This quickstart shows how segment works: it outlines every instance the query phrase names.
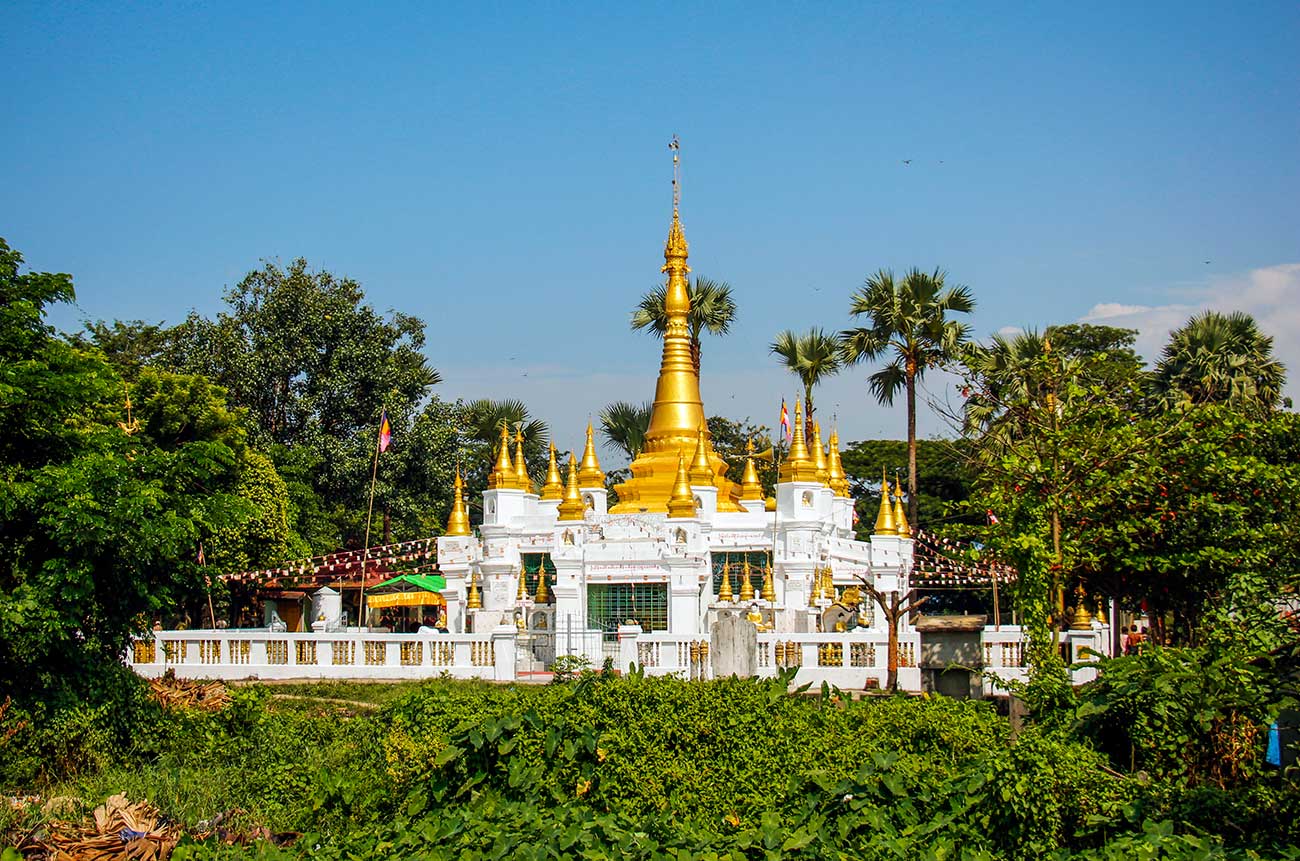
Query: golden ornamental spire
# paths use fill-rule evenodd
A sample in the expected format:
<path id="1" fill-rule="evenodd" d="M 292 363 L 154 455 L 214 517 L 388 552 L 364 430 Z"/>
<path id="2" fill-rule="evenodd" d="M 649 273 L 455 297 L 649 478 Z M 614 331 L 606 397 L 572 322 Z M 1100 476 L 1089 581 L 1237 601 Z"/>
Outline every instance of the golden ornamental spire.
<path id="1" fill-rule="evenodd" d="M 527 599 L 526 582 L 526 569 L 522 561 L 519 568 L 518 585 L 516 600 L 522 602 Z"/>
<path id="2" fill-rule="evenodd" d="M 734 594 L 730 578 L 729 561 L 724 561 L 722 572 L 722 581 L 719 588 L 718 597 L 718 601 L 724 603 L 730 603 L 734 601 Z"/>
<path id="3" fill-rule="evenodd" d="M 828 481 L 829 466 L 822 440 L 820 436 L 820 427 L 818 422 L 812 421 L 813 433 L 813 446 L 811 454 L 811 459 L 816 471 L 817 480 L 824 484 Z"/>
<path id="4" fill-rule="evenodd" d="M 471 534 L 471 530 L 466 506 L 463 495 L 463 482 L 458 465 L 455 472 L 453 500 L 452 508 L 449 516 L 444 534 L 448 536 L 466 536 Z"/>
<path id="5" fill-rule="evenodd" d="M 590 420 L 586 430 L 586 437 L 584 453 L 578 471 L 578 478 L 580 487 L 594 487 L 605 488 L 605 476 L 601 469 L 596 452 L 593 427 Z"/>
<path id="6" fill-rule="evenodd" d="M 684 452 L 679 449 L 677 474 L 673 488 L 672 495 L 667 504 L 667 513 L 670 518 L 690 518 L 695 516 L 696 512 L 694 497 L 691 488 Z"/>
<path id="7" fill-rule="evenodd" d="M 742 478 L 742 487 L 741 500 L 763 500 L 763 490 L 754 461 L 754 446 L 751 438 L 747 443 L 747 450 L 746 461 Z"/>
<path id="8" fill-rule="evenodd" d="M 771 566 L 767 565 L 764 571 L 764 577 L 762 585 L 761 598 L 768 603 L 775 603 L 776 597 L 774 586 L 773 570 Z"/>
<path id="9" fill-rule="evenodd" d="M 849 490 L 847 477 L 844 472 L 839 450 L 839 439 L 837 430 L 833 430 L 830 437 L 829 446 L 828 483 L 836 497 L 849 497 Z"/>
<path id="10" fill-rule="evenodd" d="M 896 477 L 894 503 L 894 517 L 897 534 L 903 538 L 911 538 L 911 533 L 909 524 L 906 517 L 905 508 L 901 488 L 901 481 Z"/>
<path id="11" fill-rule="evenodd" d="M 826 599 L 834 601 L 836 597 L 833 576 L 833 571 L 832 566 L 828 565 L 823 568 L 823 595 Z"/>
<path id="12" fill-rule="evenodd" d="M 568 477 L 564 496 L 557 509 L 558 515 L 557 519 L 561 521 L 580 521 L 584 519 L 585 510 L 579 489 L 577 476 L 576 461 L 571 452 L 568 465 Z"/>
<path id="13" fill-rule="evenodd" d="M 755 597 L 755 592 L 751 577 L 751 571 L 747 555 L 742 568 L 740 598 L 741 603 L 748 603 L 753 601 Z"/>
<path id="14" fill-rule="evenodd" d="M 544 563 L 539 566 L 538 577 L 538 583 L 534 601 L 539 604 L 549 603 L 550 599 L 550 595 L 547 588 L 547 574 Z"/>
<path id="15" fill-rule="evenodd" d="M 473 573 L 466 601 L 466 609 L 482 609 L 482 602 L 478 584 L 478 575 Z"/>
<path id="16" fill-rule="evenodd" d="M 890 498 L 890 491 L 885 470 L 882 466 L 881 502 L 873 534 L 884 535 L 897 535 L 898 531 L 893 513 L 893 509 Z"/>
<path id="17" fill-rule="evenodd" d="M 801 401 L 796 400 L 795 423 L 789 452 L 780 469 L 779 480 L 783 482 L 817 482 L 817 472 L 806 444 Z"/>
<path id="18" fill-rule="evenodd" d="M 503 423 L 501 430 L 501 440 L 496 463 L 489 477 L 489 489 L 509 489 L 514 487 L 516 483 L 515 472 L 510 458 L 509 447 L 509 431 L 507 425 Z"/>
<path id="19" fill-rule="evenodd" d="M 821 597 L 822 587 L 822 572 L 820 568 L 816 568 L 810 578 L 809 589 L 809 598 L 808 607 L 813 608 L 818 607 L 818 601 Z"/>
<path id="20" fill-rule="evenodd" d="M 673 493 L 676 475 L 676 460 L 679 450 L 697 443 L 698 431 L 705 421 L 698 374 L 692 356 L 688 316 L 690 309 L 688 286 L 688 248 L 679 214 L 680 192 L 680 172 L 679 145 L 675 138 L 671 146 L 674 163 L 674 211 L 664 252 L 665 262 L 661 271 L 667 275 L 664 302 L 666 321 L 662 337 L 662 355 L 650 420 L 641 451 L 629 467 L 633 477 L 616 487 L 619 500 L 611 513 L 664 512 Z M 711 449 L 708 455 L 713 484 L 718 487 L 718 511 L 739 513 L 739 487 L 725 478 L 727 464 Z"/>
<path id="21" fill-rule="evenodd" d="M 713 476 L 708 456 L 709 452 L 708 443 L 706 438 L 707 430 L 705 426 L 701 426 L 699 430 L 698 439 L 693 460 L 689 472 L 691 484 L 698 486 L 713 486 Z"/>
<path id="22" fill-rule="evenodd" d="M 565 491 L 565 485 L 557 464 L 556 449 L 552 441 L 549 445 L 549 459 L 545 483 L 541 489 L 540 500 L 555 500 L 562 499 Z"/>
<path id="23" fill-rule="evenodd" d="M 516 432 L 515 471 L 515 476 L 518 487 L 528 493 L 533 492 L 532 483 L 527 471 L 527 466 L 524 454 L 524 438 L 521 427 Z"/>

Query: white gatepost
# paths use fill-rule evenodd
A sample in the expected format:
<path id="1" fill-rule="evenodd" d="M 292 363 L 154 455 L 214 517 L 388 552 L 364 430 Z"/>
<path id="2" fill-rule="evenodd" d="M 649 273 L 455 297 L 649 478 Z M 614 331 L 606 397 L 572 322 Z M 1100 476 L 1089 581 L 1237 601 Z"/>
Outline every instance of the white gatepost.
<path id="1" fill-rule="evenodd" d="M 619 653 L 619 670 L 626 673 L 633 665 L 639 663 L 638 644 L 638 639 L 643 632 L 642 626 L 636 624 L 625 624 L 619 626 L 617 630 Z"/>
<path id="2" fill-rule="evenodd" d="M 513 681 L 516 677 L 516 659 L 517 637 L 518 631 L 515 625 L 497 625 L 492 631 L 491 638 L 493 649 L 495 679 L 499 681 Z"/>

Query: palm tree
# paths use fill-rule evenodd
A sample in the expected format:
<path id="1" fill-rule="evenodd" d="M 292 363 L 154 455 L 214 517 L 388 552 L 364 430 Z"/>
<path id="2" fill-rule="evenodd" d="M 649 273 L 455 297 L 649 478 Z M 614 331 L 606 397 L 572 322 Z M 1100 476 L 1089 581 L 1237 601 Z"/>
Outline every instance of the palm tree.
<path id="1" fill-rule="evenodd" d="M 714 335 L 726 334 L 735 319 L 736 309 L 731 286 L 725 282 L 716 282 L 698 275 L 687 287 L 690 309 L 688 316 L 691 353 L 695 374 L 699 376 L 701 363 L 701 335 L 706 331 Z M 665 311 L 667 285 L 659 285 L 643 296 L 631 317 L 631 326 L 634 330 L 649 329 L 662 339 L 667 326 L 667 315 Z"/>
<path id="2" fill-rule="evenodd" d="M 838 372 L 843 364 L 838 339 L 821 328 L 813 327 L 805 334 L 799 335 L 789 330 L 782 331 L 770 346 L 770 352 L 779 355 L 784 366 L 799 378 L 803 386 L 807 420 L 805 426 L 806 445 L 812 446 L 814 404 L 813 389 L 820 381 Z"/>
<path id="3" fill-rule="evenodd" d="M 544 449 L 549 439 L 549 427 L 544 421 L 530 418 L 530 414 L 525 404 L 517 399 L 494 400 L 490 399 L 479 399 L 466 404 L 466 413 L 469 423 L 469 437 L 493 447 L 499 439 L 502 425 L 513 431 L 522 431 L 526 451 L 531 454 Z"/>
<path id="4" fill-rule="evenodd" d="M 1191 318 L 1179 329 L 1173 332 L 1154 371 L 1153 382 L 1158 395 L 1167 403 L 1224 403 L 1267 411 L 1277 406 L 1285 379 L 1285 366 L 1272 356 L 1273 338 L 1262 334 L 1252 316 L 1241 312 L 1224 313 L 1206 311 Z"/>
<path id="5" fill-rule="evenodd" d="M 869 317 L 870 326 L 842 331 L 839 335 L 844 363 L 850 364 L 873 359 L 892 351 L 893 359 L 869 378 L 870 389 L 880 404 L 891 405 L 900 388 L 905 390 L 907 403 L 907 430 L 909 473 L 909 513 L 912 523 L 917 523 L 916 415 L 916 385 L 927 369 L 953 359 L 969 334 L 969 325 L 946 318 L 949 313 L 970 313 L 975 306 L 969 288 L 960 285 L 946 286 L 943 269 L 928 274 L 914 267 L 898 282 L 890 270 L 881 270 L 868 277 L 864 285 L 851 298 L 850 315 Z"/>
<path id="6" fill-rule="evenodd" d="M 607 405 L 599 414 L 600 429 L 605 442 L 609 447 L 625 452 L 630 460 L 636 458 L 644 444 L 644 438 L 649 426 L 653 405 L 649 401 L 638 404 L 621 401 L 617 401 Z"/>

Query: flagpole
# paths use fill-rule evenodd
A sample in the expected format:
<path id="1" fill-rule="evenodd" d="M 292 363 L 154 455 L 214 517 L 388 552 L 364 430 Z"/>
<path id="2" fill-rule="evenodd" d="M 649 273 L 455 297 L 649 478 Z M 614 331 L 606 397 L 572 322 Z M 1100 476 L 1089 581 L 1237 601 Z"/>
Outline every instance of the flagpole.
<path id="1" fill-rule="evenodd" d="M 205 570 L 205 581 L 210 614 L 210 619 L 213 631 L 217 628 L 213 603 L 211 591 L 212 586 L 210 577 Z M 201 541 L 200 542 L 199 553 L 200 563 L 206 570 L 206 560 L 204 555 Z"/>
<path id="2" fill-rule="evenodd" d="M 360 605 L 358 620 L 358 627 L 364 627 L 365 601 L 365 579 L 367 572 L 369 553 L 369 539 L 372 517 L 377 474 L 377 466 L 382 437 L 382 417 L 380 431 L 377 436 L 372 468 L 372 475 L 365 532 L 363 560 L 361 568 L 360 589 L 359 597 Z"/>

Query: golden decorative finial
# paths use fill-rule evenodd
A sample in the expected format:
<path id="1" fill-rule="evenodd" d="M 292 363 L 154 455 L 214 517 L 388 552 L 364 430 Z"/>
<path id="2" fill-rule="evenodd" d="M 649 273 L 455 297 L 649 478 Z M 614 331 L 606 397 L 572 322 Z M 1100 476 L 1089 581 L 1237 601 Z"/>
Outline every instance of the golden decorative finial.
<path id="1" fill-rule="evenodd" d="M 890 498 L 890 491 L 885 470 L 882 466 L 881 502 L 875 525 L 874 534 L 883 535 L 897 535 L 898 531 L 893 512 L 893 508 Z"/>
<path id="2" fill-rule="evenodd" d="M 705 425 L 700 426 L 697 444 L 689 473 L 691 484 L 699 486 L 713 486 L 713 475 L 708 456 L 708 446 L 706 437 L 707 431 Z"/>
<path id="3" fill-rule="evenodd" d="M 719 602 L 726 603 L 730 603 L 734 601 L 734 595 L 730 579 L 729 561 L 724 561 L 722 572 L 722 581 L 719 588 L 718 598 Z"/>
<path id="4" fill-rule="evenodd" d="M 456 466 L 454 482 L 453 503 L 444 534 L 448 536 L 466 536 L 471 534 L 471 530 L 466 506 L 463 496 L 463 482 L 460 472 L 459 466 Z"/>
<path id="5" fill-rule="evenodd" d="M 562 499 L 565 491 L 565 485 L 557 464 L 556 449 L 552 441 L 549 445 L 549 459 L 545 484 L 542 487 L 540 496 L 541 500 L 555 500 Z"/>
<path id="6" fill-rule="evenodd" d="M 669 148 L 672 153 L 673 167 L 673 208 L 675 213 L 678 211 L 680 203 L 680 144 L 678 136 L 674 134 L 672 140 L 670 141 Z"/>
<path id="7" fill-rule="evenodd" d="M 828 483 L 836 497 L 849 498 L 849 487 L 847 477 L 844 472 L 839 450 L 838 430 L 833 430 L 830 439 L 829 450 Z"/>
<path id="8" fill-rule="evenodd" d="M 744 560 L 741 577 L 740 602 L 747 603 L 754 601 L 755 593 L 751 577 L 751 571 L 747 555 Z"/>
<path id="9" fill-rule="evenodd" d="M 762 599 L 770 603 L 775 603 L 776 599 L 772 566 L 768 565 L 765 568 L 761 594 Z"/>
<path id="10" fill-rule="evenodd" d="M 817 482 L 817 472 L 806 445 L 803 423 L 802 406 L 800 401 L 796 400 L 794 431 L 792 435 L 790 450 L 780 469 L 779 481 L 784 482 Z"/>
<path id="11" fill-rule="evenodd" d="M 1075 607 L 1070 626 L 1072 630 L 1091 630 L 1092 617 L 1087 608 L 1085 592 L 1081 583 L 1076 587 L 1075 596 Z"/>
<path id="12" fill-rule="evenodd" d="M 522 426 L 517 431 L 515 439 L 516 443 L 515 460 L 515 477 L 518 487 L 526 492 L 532 493 L 532 483 L 527 471 L 527 467 L 523 449 L 524 439 L 522 432 Z"/>
<path id="13" fill-rule="evenodd" d="M 550 594 L 547 588 L 547 574 L 544 563 L 539 566 L 538 577 L 538 583 L 534 601 L 539 604 L 549 603 L 550 599 Z"/>
<path id="14" fill-rule="evenodd" d="M 558 520 L 563 521 L 580 521 L 584 519 L 585 509 L 578 486 L 576 463 L 574 456 L 570 453 L 568 468 L 568 477 L 564 497 L 557 508 Z"/>
<path id="15" fill-rule="evenodd" d="M 832 566 L 828 565 L 823 568 L 823 597 L 829 600 L 835 600 L 835 590 L 833 578 L 833 571 Z"/>
<path id="16" fill-rule="evenodd" d="M 741 500 L 763 500 L 763 488 L 754 461 L 754 447 L 753 440 L 749 439 L 746 448 L 747 453 L 742 482 Z"/>
<path id="17" fill-rule="evenodd" d="M 596 453 L 593 424 L 589 421 L 586 431 L 586 437 L 584 453 L 579 467 L 578 478 L 580 487 L 589 488 L 605 488 L 605 476 L 600 467 Z"/>
<path id="18" fill-rule="evenodd" d="M 816 568 L 811 576 L 809 584 L 809 598 L 808 607 L 813 608 L 818 606 L 818 600 L 821 596 L 822 588 L 822 568 Z"/>
<path id="19" fill-rule="evenodd" d="M 471 576 L 471 582 L 466 603 L 466 608 L 471 610 L 480 609 L 483 607 L 478 585 L 478 576 L 476 573 Z"/>
<path id="20" fill-rule="evenodd" d="M 519 568 L 517 597 L 517 601 L 521 602 L 525 601 L 527 597 L 526 584 L 526 569 L 522 561 Z"/>
<path id="21" fill-rule="evenodd" d="M 510 459 L 509 446 L 510 441 L 508 426 L 503 422 L 501 429 L 501 438 L 497 461 L 489 477 L 489 489 L 510 489 L 516 485 L 515 471 Z"/>
<path id="22" fill-rule="evenodd" d="M 818 422 L 812 421 L 813 433 L 813 446 L 811 454 L 811 460 L 816 471 L 817 481 L 824 484 L 828 481 L 829 466 L 822 440 L 820 436 L 820 427 Z"/>
<path id="23" fill-rule="evenodd" d="M 691 489 L 684 451 L 679 449 L 677 474 L 673 489 L 672 495 L 667 504 L 667 513 L 670 518 L 687 518 L 694 517 L 696 513 L 694 497 Z"/>
<path id="24" fill-rule="evenodd" d="M 910 527 L 906 517 L 905 508 L 903 501 L 901 487 L 901 481 L 896 474 L 895 490 L 893 512 L 897 534 L 902 538 L 910 538 L 911 534 Z"/>

